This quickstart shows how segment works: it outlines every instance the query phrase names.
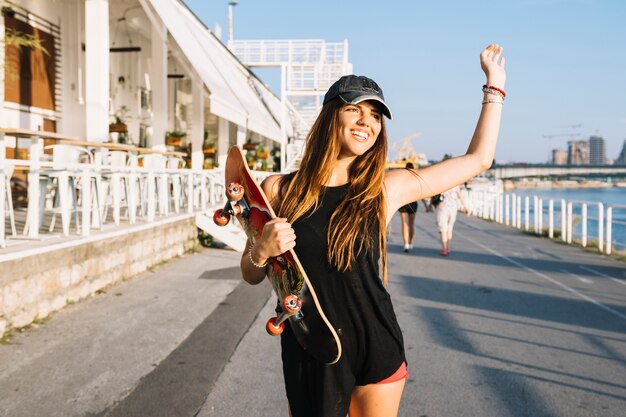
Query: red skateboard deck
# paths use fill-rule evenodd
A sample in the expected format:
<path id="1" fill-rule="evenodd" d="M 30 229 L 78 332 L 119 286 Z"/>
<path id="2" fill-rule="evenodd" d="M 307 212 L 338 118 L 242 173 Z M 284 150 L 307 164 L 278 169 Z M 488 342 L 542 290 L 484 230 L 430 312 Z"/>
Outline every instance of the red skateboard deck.
<path id="1" fill-rule="evenodd" d="M 342 351 L 340 341 L 335 330 L 323 312 L 314 289 L 293 250 L 289 251 L 270 259 L 265 271 L 278 298 L 277 317 L 271 318 L 266 327 L 269 333 L 274 335 L 281 334 L 284 320 L 289 320 L 292 329 L 299 343 L 308 353 L 321 362 L 334 365 L 339 359 Z M 246 160 L 241 149 L 235 146 L 229 151 L 225 169 L 225 180 L 228 202 L 224 208 L 215 212 L 214 221 L 218 224 L 226 225 L 232 215 L 236 217 L 252 244 L 261 236 L 264 225 L 276 216 L 261 188 L 254 179 L 247 165 Z"/>

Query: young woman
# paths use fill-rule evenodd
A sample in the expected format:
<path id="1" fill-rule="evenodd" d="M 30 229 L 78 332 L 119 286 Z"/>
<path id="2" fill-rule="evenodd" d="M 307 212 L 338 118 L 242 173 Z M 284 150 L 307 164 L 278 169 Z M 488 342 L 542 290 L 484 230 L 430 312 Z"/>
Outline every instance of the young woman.
<path id="1" fill-rule="evenodd" d="M 439 231 L 442 248 L 440 254 L 446 256 L 450 254 L 450 250 L 453 228 L 456 220 L 457 212 L 461 207 L 468 215 L 469 211 L 467 205 L 458 185 L 442 193 L 440 201 L 435 208 L 435 214 L 437 227 Z"/>
<path id="2" fill-rule="evenodd" d="M 392 216 L 401 206 L 442 192 L 475 176 L 490 166 L 496 146 L 504 95 L 505 73 L 501 47 L 490 44 L 480 55 L 481 66 L 487 77 L 481 114 L 466 154 L 417 171 L 403 169 L 386 172 L 387 138 L 383 116 L 392 117 L 379 86 L 367 77 L 344 76 L 332 85 L 325 96 L 323 107 L 307 138 L 307 146 L 298 171 L 292 174 L 271 176 L 262 183 L 263 188 L 280 218 L 268 222 L 255 246 L 248 245 L 240 263 L 244 280 L 256 285 L 265 278 L 265 266 L 269 258 L 294 248 L 314 287 L 323 309 L 340 336 L 343 354 L 336 365 L 326 365 L 318 362 L 301 349 L 287 325 L 281 337 L 282 356 L 286 390 L 292 416 L 346 417 L 379 417 L 396 416 L 407 374 L 403 340 L 386 286 L 386 227 Z"/>
<path id="3" fill-rule="evenodd" d="M 398 211 L 400 213 L 402 224 L 402 236 L 404 244 L 404 252 L 407 252 L 413 249 L 414 227 L 415 219 L 418 208 L 418 202 L 414 201 L 399 208 Z M 414 167 L 413 162 L 407 162 L 404 168 L 413 169 Z M 428 210 L 428 205 L 424 199 L 422 202 L 426 211 Z"/>

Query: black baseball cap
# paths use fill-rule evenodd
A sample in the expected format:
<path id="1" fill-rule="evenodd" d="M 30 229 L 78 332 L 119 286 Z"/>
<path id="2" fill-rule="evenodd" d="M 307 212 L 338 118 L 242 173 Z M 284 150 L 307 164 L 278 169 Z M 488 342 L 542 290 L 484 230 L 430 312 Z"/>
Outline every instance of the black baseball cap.
<path id="1" fill-rule="evenodd" d="M 331 85 L 324 97 L 323 105 L 325 104 L 338 96 L 346 103 L 351 104 L 357 104 L 363 101 L 370 100 L 375 100 L 382 104 L 384 115 L 391 120 L 392 116 L 391 110 L 384 100 L 383 92 L 376 82 L 369 78 L 364 76 L 350 75 L 345 75 Z"/>

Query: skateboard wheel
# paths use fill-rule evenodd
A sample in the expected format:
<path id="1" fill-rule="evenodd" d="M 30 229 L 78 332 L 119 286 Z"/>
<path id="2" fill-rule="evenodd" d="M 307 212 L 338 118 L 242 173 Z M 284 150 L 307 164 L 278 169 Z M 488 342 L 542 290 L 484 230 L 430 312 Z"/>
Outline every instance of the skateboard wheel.
<path id="1" fill-rule="evenodd" d="M 298 297 L 292 294 L 287 296 L 283 299 L 283 305 L 284 311 L 285 311 L 290 314 L 295 314 L 300 310 L 301 306 L 300 301 Z"/>
<path id="2" fill-rule="evenodd" d="M 237 201 L 241 199 L 243 197 L 244 193 L 244 189 L 242 185 L 238 183 L 234 182 L 229 184 L 228 184 L 226 192 L 229 199 L 229 200 L 233 201 Z"/>
<path id="3" fill-rule="evenodd" d="M 269 334 L 273 336 L 277 336 L 281 334 L 283 332 L 284 328 L 284 322 L 281 322 L 277 327 L 275 324 L 277 317 L 273 317 L 268 320 L 268 321 L 266 325 L 266 330 Z"/>
<path id="4" fill-rule="evenodd" d="M 225 226 L 229 222 L 231 217 L 229 213 L 224 213 L 223 209 L 220 209 L 216 210 L 213 216 L 213 220 L 216 225 L 221 226 Z"/>

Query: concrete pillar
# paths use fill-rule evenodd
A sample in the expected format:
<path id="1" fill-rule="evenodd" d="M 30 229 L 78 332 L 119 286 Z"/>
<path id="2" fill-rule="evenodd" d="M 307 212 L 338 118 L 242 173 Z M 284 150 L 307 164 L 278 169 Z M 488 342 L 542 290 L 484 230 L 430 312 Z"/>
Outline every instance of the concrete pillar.
<path id="1" fill-rule="evenodd" d="M 167 55 L 168 54 L 167 39 L 167 31 L 164 25 L 153 24 L 152 28 L 151 51 L 150 77 L 152 89 L 152 105 L 153 109 L 152 132 L 153 132 L 151 145 L 154 149 L 165 150 L 165 134 L 167 129 L 168 111 Z"/>
<path id="2" fill-rule="evenodd" d="M 193 78 L 192 91 L 192 112 L 193 120 L 192 124 L 191 141 L 192 146 L 191 165 L 192 169 L 202 169 L 204 158 L 203 152 L 204 124 L 204 83 L 198 78 Z"/>
<path id="3" fill-rule="evenodd" d="M 247 128 L 243 126 L 238 125 L 237 128 L 237 146 L 242 147 L 246 140 L 247 131 Z"/>
<path id="4" fill-rule="evenodd" d="M 109 136 L 109 101 L 110 97 L 109 84 L 110 63 L 109 52 L 109 0 L 85 0 L 85 7 L 85 93 L 86 115 L 86 139 L 90 141 L 106 141 Z"/>
<path id="5" fill-rule="evenodd" d="M 218 128 L 218 141 L 217 145 L 218 151 L 218 166 L 223 168 L 225 165 L 229 148 L 230 124 L 228 120 L 219 117 Z"/>

